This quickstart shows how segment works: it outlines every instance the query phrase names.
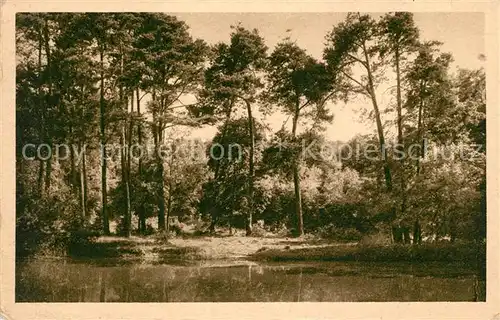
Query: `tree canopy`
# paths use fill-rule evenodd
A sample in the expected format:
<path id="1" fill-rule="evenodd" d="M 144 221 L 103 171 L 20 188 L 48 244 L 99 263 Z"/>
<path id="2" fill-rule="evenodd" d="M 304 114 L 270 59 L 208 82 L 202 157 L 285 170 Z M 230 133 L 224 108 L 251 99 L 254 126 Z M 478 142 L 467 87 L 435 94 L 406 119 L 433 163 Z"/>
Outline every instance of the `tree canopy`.
<path id="1" fill-rule="evenodd" d="M 170 232 L 172 216 L 197 228 L 199 232 L 216 232 L 217 227 L 244 228 L 248 236 L 282 228 L 298 236 L 312 232 L 327 237 L 347 233 L 351 238 L 379 232 L 396 242 L 420 243 L 424 239 L 448 238 L 481 241 L 485 240 L 486 123 L 485 70 L 452 69 L 453 55 L 442 50 L 440 42 L 423 40 L 411 13 L 397 12 L 379 16 L 351 13 L 325 35 L 323 55 L 319 60 L 290 38 L 284 38 L 271 48 L 258 30 L 233 25 L 226 42 L 211 44 L 191 36 L 188 25 L 174 16 L 161 13 L 19 13 L 16 18 L 16 124 L 17 220 L 18 252 L 31 251 L 44 246 L 57 246 L 80 232 L 124 235 Z M 345 141 L 331 141 L 325 132 L 341 103 L 355 109 L 359 100 L 367 101 L 371 107 L 370 118 L 377 131 Z M 191 127 L 216 126 L 217 133 L 200 141 L 190 138 Z M 270 129 L 268 115 L 278 113 L 289 119 L 278 131 Z M 392 87 L 394 99 L 386 103 L 379 94 L 380 87 Z"/>

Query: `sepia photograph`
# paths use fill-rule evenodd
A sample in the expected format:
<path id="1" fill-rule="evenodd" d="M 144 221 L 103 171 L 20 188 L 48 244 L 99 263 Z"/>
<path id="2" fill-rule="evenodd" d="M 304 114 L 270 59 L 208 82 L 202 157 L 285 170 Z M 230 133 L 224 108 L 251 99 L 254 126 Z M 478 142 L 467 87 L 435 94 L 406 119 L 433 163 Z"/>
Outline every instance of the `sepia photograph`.
<path id="1" fill-rule="evenodd" d="M 382 14 L 273 14 L 63 13 L 19 13 L 16 17 L 16 302 L 98 302 L 291 301 L 485 301 L 485 166 L 486 110 L 482 14 L 417 14 L 398 12 Z M 310 25 L 293 22 L 314 19 L 314 34 L 309 34 Z M 445 32 L 437 21 L 455 26 Z"/>
<path id="2" fill-rule="evenodd" d="M 11 168 L 16 198 L 8 219 L 12 221 L 13 286 L 10 290 L 17 308 L 34 303 L 117 303 L 138 303 L 305 302 L 472 302 L 472 306 L 485 305 L 489 285 L 498 286 L 498 270 L 490 270 L 490 232 L 497 234 L 499 226 L 487 227 L 492 208 L 487 203 L 487 117 L 496 107 L 486 97 L 488 67 L 499 58 L 488 49 L 485 12 L 380 10 L 339 12 L 162 12 L 125 10 L 101 12 L 23 11 L 12 15 L 13 95 L 11 118 L 13 154 Z M 237 308 L 227 312 L 239 319 Z"/>

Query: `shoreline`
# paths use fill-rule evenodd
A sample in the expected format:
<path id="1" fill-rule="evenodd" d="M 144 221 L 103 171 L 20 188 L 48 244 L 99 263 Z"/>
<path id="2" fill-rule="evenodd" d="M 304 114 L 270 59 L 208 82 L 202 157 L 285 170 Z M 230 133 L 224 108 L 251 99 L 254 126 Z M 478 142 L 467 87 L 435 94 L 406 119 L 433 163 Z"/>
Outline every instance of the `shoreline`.
<path id="1" fill-rule="evenodd" d="M 83 261 L 92 260 L 107 263 L 175 264 L 182 265 L 203 262 L 209 265 L 213 263 L 221 263 L 225 265 L 233 265 L 236 261 L 252 264 L 262 262 L 268 263 L 315 262 L 411 263 L 417 264 L 434 263 L 450 263 L 460 265 L 472 269 L 476 269 L 481 278 L 485 275 L 486 253 L 484 244 L 466 243 L 425 243 L 421 245 L 370 245 L 355 243 L 342 243 L 316 239 L 294 238 L 259 238 L 239 236 L 211 237 L 206 236 L 196 237 L 177 237 L 166 239 L 159 239 L 155 237 L 139 237 L 135 236 L 128 238 L 110 236 L 98 238 L 82 246 L 77 247 L 70 251 L 67 256 L 55 254 L 39 254 L 34 257 L 70 258 Z"/>

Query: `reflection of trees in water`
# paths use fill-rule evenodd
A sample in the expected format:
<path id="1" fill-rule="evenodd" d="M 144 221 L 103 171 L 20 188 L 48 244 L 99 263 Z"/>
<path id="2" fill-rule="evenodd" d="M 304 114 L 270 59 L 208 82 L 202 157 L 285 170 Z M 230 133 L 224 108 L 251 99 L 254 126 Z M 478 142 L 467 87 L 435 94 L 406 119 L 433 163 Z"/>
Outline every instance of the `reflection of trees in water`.
<path id="1" fill-rule="evenodd" d="M 162 285 L 163 283 L 163 289 L 162 294 L 163 292 L 162 301 L 164 302 L 168 302 L 169 300 L 167 286 L 167 281 L 166 276 L 163 276 L 163 280 Z"/>
<path id="2" fill-rule="evenodd" d="M 302 271 L 303 273 L 302 267 L 300 267 L 300 271 L 298 283 L 298 289 L 297 298 L 297 302 L 300 302 L 301 293 L 302 289 L 302 281 L 303 275 Z"/>
<path id="3" fill-rule="evenodd" d="M 106 275 L 102 270 L 99 275 L 99 283 L 100 291 L 99 302 L 106 302 Z"/>
<path id="4" fill-rule="evenodd" d="M 139 302 L 252 301 L 285 301 L 289 302 L 304 301 L 430 301 L 435 300 L 448 301 L 461 300 L 470 302 L 473 298 L 473 278 L 468 276 L 457 278 L 403 276 L 386 266 L 383 273 L 388 277 L 371 277 L 367 275 L 357 275 L 337 274 L 333 267 L 324 266 L 320 269 L 298 266 L 266 266 L 206 267 L 201 266 L 191 267 L 165 266 L 129 266 L 99 267 L 82 263 L 62 265 L 52 262 L 43 264 L 34 262 L 19 269 L 16 285 L 16 301 L 32 301 L 75 302 L 79 301 L 122 302 Z M 339 269 L 345 269 L 353 266 L 345 265 Z"/>

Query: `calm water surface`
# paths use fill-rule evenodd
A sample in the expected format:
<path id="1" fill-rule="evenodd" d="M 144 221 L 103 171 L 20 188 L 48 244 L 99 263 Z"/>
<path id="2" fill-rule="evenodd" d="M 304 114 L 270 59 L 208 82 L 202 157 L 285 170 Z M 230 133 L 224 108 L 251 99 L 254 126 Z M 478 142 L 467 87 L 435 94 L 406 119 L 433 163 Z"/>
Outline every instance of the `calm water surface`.
<path id="1" fill-rule="evenodd" d="M 442 264 L 413 264 L 337 262 L 258 264 L 243 262 L 199 264 L 172 265 L 136 264 L 119 264 L 115 261 L 80 261 L 65 259 L 18 260 L 16 270 L 16 302 L 232 302 L 354 301 L 473 301 L 475 292 L 479 292 L 479 299 L 484 300 L 485 283 L 480 281 L 475 290 L 474 272 L 462 266 Z"/>

